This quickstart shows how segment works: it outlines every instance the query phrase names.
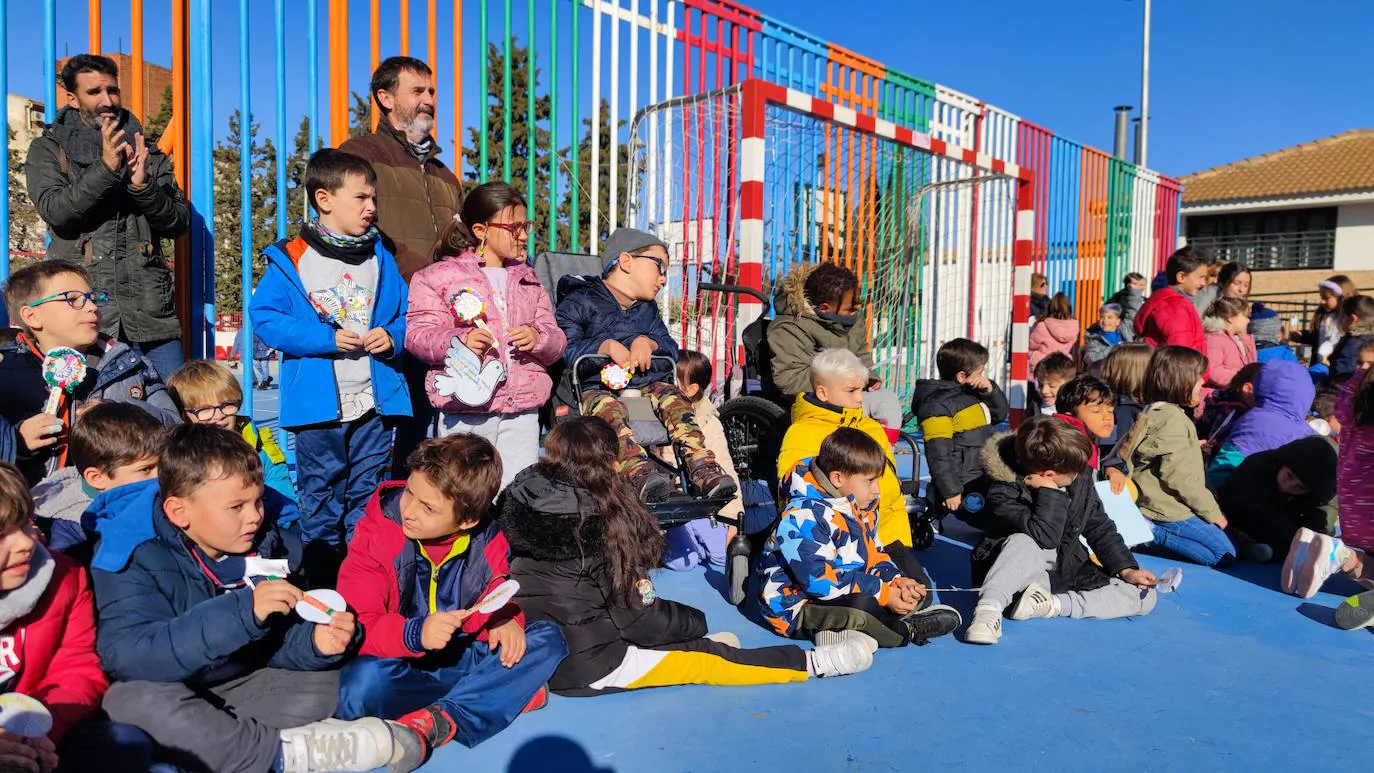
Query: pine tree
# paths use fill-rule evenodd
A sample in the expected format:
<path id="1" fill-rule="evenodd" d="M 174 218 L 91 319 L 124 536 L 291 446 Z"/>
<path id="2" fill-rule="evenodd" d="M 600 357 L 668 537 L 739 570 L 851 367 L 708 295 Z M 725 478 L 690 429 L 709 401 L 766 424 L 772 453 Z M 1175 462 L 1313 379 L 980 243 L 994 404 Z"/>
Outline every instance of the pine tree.
<path id="1" fill-rule="evenodd" d="M 44 238 L 47 230 L 27 192 L 24 160 L 19 151 L 11 147 L 16 134 L 11 128 L 8 132 L 8 172 L 10 180 L 9 197 L 9 210 L 10 223 L 9 246 L 10 253 L 7 257 L 10 262 L 11 272 L 40 258 L 13 253 L 44 253 Z"/>
<path id="2" fill-rule="evenodd" d="M 531 237 L 530 252 L 535 253 L 546 248 L 550 221 L 548 194 L 550 183 L 549 171 L 550 133 L 547 127 L 552 113 L 552 102 L 549 96 L 537 96 L 534 105 L 535 119 L 532 149 L 528 122 L 529 49 L 516 47 L 512 41 L 511 64 L 511 100 L 508 106 L 503 101 L 503 55 L 494 44 L 488 48 L 488 139 L 487 180 L 503 180 L 504 127 L 505 111 L 509 108 L 511 117 L 511 173 L 509 181 L 522 194 L 526 192 L 530 173 L 529 166 L 533 157 L 534 202 L 530 202 L 528 218 L 536 222 L 536 231 Z M 469 141 L 463 153 L 468 171 L 465 177 L 474 182 L 480 179 L 480 134 L 478 128 L 469 128 Z M 537 93 L 540 85 L 540 70 L 536 67 L 532 75 Z M 559 224 L 560 242 L 566 243 L 565 227 Z M 559 152 L 559 164 L 566 160 L 566 150 Z"/>
<path id="3" fill-rule="evenodd" d="M 353 104 L 349 109 L 349 115 L 350 125 L 348 134 L 349 138 L 359 137 L 371 133 L 372 129 L 371 120 L 373 106 L 369 96 L 363 95 L 353 90 L 351 94 Z"/>
<path id="4" fill-rule="evenodd" d="M 144 132 L 146 141 L 152 145 L 156 145 L 164 133 L 171 119 L 173 107 L 172 100 L 172 90 L 170 86 L 163 91 L 157 112 L 144 122 Z"/>
<path id="5" fill-rule="evenodd" d="M 213 150 L 215 250 L 215 301 L 217 312 L 234 313 L 242 310 L 241 271 L 243 258 L 241 244 L 241 211 L 240 150 L 241 124 L 240 113 L 236 110 L 229 119 L 228 134 Z M 249 116 L 249 134 L 251 159 L 250 202 L 253 253 L 251 257 L 254 281 L 260 277 L 265 266 L 262 250 L 275 240 L 275 165 L 276 151 L 270 139 L 257 142 L 259 127 Z"/>
<path id="6" fill-rule="evenodd" d="M 617 181 L 619 213 L 628 211 L 631 173 L 637 178 L 642 178 L 644 169 L 642 161 L 631 171 L 632 143 L 612 144 L 612 129 L 608 102 L 603 99 L 599 107 L 599 128 L 600 140 L 598 201 L 599 215 L 597 225 L 598 243 L 604 243 L 610 232 L 611 149 L 618 153 L 617 170 L 622 177 Z M 578 250 L 589 249 L 591 228 L 592 162 L 592 150 L 591 119 L 583 119 L 584 132 L 578 144 L 578 179 L 576 189 L 579 211 Z M 571 207 L 573 191 L 567 191 L 558 209 L 558 216 L 561 223 L 571 223 Z M 560 249 L 568 249 L 570 234 L 559 233 Z M 615 135 L 625 125 L 617 121 Z"/>

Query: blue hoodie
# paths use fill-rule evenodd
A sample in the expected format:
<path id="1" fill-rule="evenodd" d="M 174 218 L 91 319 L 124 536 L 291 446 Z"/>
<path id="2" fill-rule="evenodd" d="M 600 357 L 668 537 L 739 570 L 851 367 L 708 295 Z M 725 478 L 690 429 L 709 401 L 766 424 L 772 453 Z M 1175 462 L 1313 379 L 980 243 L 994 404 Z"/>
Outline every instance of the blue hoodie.
<path id="1" fill-rule="evenodd" d="M 290 428 L 337 421 L 340 417 L 334 368 L 336 328 L 312 304 L 302 282 L 296 262 L 307 247 L 300 237 L 269 246 L 264 252 L 269 264 L 254 292 L 249 308 L 254 331 L 265 344 L 281 352 L 280 378 L 281 388 L 280 426 Z M 369 357 L 376 410 L 382 416 L 412 416 L 408 389 L 401 371 L 406 327 L 407 289 L 393 258 L 378 238 L 375 251 L 378 262 L 378 280 L 369 327 L 386 329 L 394 345 L 390 355 Z"/>
<path id="2" fill-rule="evenodd" d="M 1315 434 L 1306 421 L 1316 392 L 1308 371 L 1301 364 L 1285 360 L 1274 360 L 1265 364 L 1256 375 L 1253 384 L 1255 406 L 1244 413 L 1234 424 L 1225 443 L 1219 451 L 1207 471 L 1208 486 L 1216 491 L 1235 468 L 1249 455 L 1276 449 L 1298 439 Z"/>
<path id="3" fill-rule="evenodd" d="M 314 649 L 313 626 L 295 615 L 275 615 L 260 624 L 253 613 L 253 588 L 221 589 L 204 571 L 193 556 L 184 533 L 165 517 L 156 479 L 113 488 L 95 499 L 86 515 L 100 538 L 91 569 L 98 613 L 97 649 L 103 668 L 115 679 L 215 685 L 267 667 L 307 671 L 322 670 L 339 663 L 345 656 L 322 656 Z M 266 514 L 255 551 L 260 558 L 286 559 L 292 574 L 300 564 L 302 546 L 298 534 L 282 524 L 279 515 L 296 507 L 272 489 L 263 489 Z M 354 646 L 362 640 L 360 628 Z"/>

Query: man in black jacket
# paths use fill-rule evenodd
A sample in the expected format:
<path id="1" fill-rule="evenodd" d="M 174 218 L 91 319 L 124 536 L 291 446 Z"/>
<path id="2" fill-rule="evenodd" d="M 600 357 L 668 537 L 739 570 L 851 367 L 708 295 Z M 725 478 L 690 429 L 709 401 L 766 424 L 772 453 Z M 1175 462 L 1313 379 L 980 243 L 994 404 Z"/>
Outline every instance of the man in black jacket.
<path id="1" fill-rule="evenodd" d="M 1024 421 L 1015 433 L 991 438 L 984 449 L 985 479 L 966 490 L 960 518 L 986 533 L 972 553 L 973 581 L 983 587 L 965 640 L 971 643 L 994 644 L 1001 638 L 1003 610 L 1014 620 L 1062 616 L 1103 619 L 1147 614 L 1156 605 L 1155 576 L 1139 567 L 1098 498 L 1089 466 L 1093 448 L 1083 431 L 1055 416 Z M 1093 563 L 1079 536 L 1086 540 L 1102 566 Z"/>
<path id="2" fill-rule="evenodd" d="M 46 257 L 69 259 L 87 266 L 95 289 L 109 294 L 110 304 L 102 312 L 102 332 L 127 343 L 138 353 L 146 356 L 164 378 L 182 363 L 181 328 L 174 306 L 172 272 L 161 251 L 161 241 L 182 235 L 189 227 L 189 208 L 175 181 L 170 160 L 145 137 L 138 119 L 122 108 L 116 63 L 105 56 L 82 54 L 70 58 L 60 74 L 69 99 L 55 120 L 31 146 L 26 160 L 27 189 L 52 238 Z"/>

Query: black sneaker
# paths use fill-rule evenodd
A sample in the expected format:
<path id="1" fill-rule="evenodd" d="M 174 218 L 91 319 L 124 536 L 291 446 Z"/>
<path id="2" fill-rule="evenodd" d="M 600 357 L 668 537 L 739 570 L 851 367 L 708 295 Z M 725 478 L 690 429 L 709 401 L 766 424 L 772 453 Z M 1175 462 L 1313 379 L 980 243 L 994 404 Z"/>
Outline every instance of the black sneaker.
<path id="1" fill-rule="evenodd" d="M 903 619 L 910 632 L 912 642 L 918 646 L 922 646 L 932 639 L 952 633 L 962 625 L 962 617 L 956 609 L 947 605 L 937 604 L 907 615 Z"/>
<path id="2" fill-rule="evenodd" d="M 1374 626 L 1374 591 L 1367 591 L 1357 595 L 1349 597 L 1338 606 L 1335 611 L 1335 622 L 1338 627 L 1344 630 L 1353 630 L 1361 628 Z"/>

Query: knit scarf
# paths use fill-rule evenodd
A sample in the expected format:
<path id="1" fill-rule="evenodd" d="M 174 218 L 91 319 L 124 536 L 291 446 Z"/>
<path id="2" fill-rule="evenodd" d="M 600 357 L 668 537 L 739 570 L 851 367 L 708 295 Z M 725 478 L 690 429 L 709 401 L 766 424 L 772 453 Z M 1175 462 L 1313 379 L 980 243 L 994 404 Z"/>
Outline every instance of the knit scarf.
<path id="1" fill-rule="evenodd" d="M 341 260 L 352 265 L 359 265 L 373 257 L 376 242 L 380 237 L 380 232 L 374 224 L 361 236 L 351 236 L 334 232 L 315 219 L 306 222 L 301 234 L 302 238 L 314 249 L 323 255 Z"/>
<path id="2" fill-rule="evenodd" d="M 427 135 L 419 142 L 412 142 L 406 141 L 411 153 L 419 160 L 423 162 L 429 158 L 433 152 L 435 147 L 435 141 L 432 136 Z"/>
<path id="3" fill-rule="evenodd" d="M 69 107 L 61 110 L 49 128 L 50 135 L 55 139 L 75 165 L 82 167 L 90 166 L 100 160 L 102 152 L 102 140 L 100 130 L 92 127 L 83 120 L 78 109 Z M 134 135 L 143 133 L 143 127 L 135 117 L 127 111 L 123 111 L 121 127 L 125 133 L 125 140 L 133 147 Z"/>

